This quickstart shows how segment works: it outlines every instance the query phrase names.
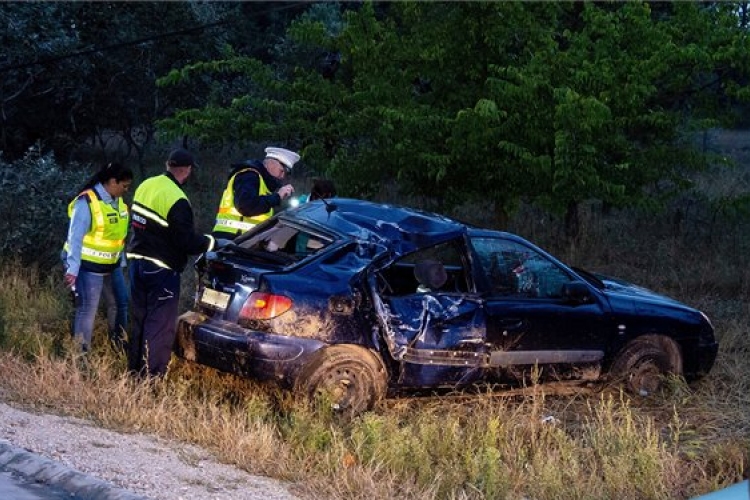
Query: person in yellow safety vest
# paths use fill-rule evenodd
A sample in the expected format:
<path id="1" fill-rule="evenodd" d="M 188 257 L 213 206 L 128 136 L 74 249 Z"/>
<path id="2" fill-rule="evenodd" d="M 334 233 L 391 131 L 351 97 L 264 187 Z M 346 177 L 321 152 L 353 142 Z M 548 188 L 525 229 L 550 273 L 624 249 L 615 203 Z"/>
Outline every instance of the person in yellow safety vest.
<path id="1" fill-rule="evenodd" d="M 129 371 L 136 376 L 162 376 L 166 374 L 175 338 L 180 292 L 180 275 L 187 265 L 188 257 L 210 251 L 216 246 L 213 236 L 196 233 L 192 207 L 182 188 L 196 164 L 192 154 L 184 149 L 173 150 L 166 162 L 166 172 L 149 178 L 142 182 L 134 194 L 131 221 L 132 236 L 127 249 L 129 264 L 132 308 L 131 312 L 132 320 L 127 354 Z"/>
<path id="2" fill-rule="evenodd" d="M 265 149 L 266 156 L 264 160 L 248 160 L 232 165 L 227 186 L 223 193 L 219 207 L 213 232 L 214 237 L 222 239 L 231 240 L 274 215 L 274 208 L 280 206 L 283 200 L 295 193 L 292 184 L 283 184 L 284 179 L 291 171 L 300 158 L 298 153 L 282 148 L 269 147 Z"/>
<path id="3" fill-rule="evenodd" d="M 81 189 L 79 195 L 67 206 L 70 220 L 67 238 L 61 255 L 65 269 L 64 282 L 74 297 L 75 310 L 71 332 L 85 353 L 91 346 L 95 318 L 101 296 L 105 286 L 112 289 L 105 291 L 105 296 L 114 297 L 116 315 L 108 317 L 110 339 L 116 347 L 121 347 L 127 326 L 128 296 L 122 269 L 125 265 L 124 251 L 129 219 L 128 209 L 122 197 L 132 184 L 133 174 L 129 168 L 117 163 L 109 163 L 101 168 Z"/>

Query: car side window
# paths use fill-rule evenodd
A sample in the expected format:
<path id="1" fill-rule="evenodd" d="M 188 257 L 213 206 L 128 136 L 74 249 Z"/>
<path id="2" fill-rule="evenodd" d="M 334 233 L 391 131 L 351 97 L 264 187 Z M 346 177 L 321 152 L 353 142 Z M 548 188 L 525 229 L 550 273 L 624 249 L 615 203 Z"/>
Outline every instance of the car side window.
<path id="1" fill-rule="evenodd" d="M 454 292 L 465 293 L 470 290 L 469 275 L 459 242 L 452 241 L 414 252 L 396 261 L 379 273 L 382 292 L 389 296 L 398 296 L 416 293 L 433 293 L 437 292 L 450 293 Z"/>
<path id="2" fill-rule="evenodd" d="M 510 297 L 539 298 L 562 298 L 562 288 L 565 283 L 572 281 L 570 276 L 553 262 L 535 250 L 515 242 L 498 238 L 473 238 L 472 244 L 479 258 L 480 264 L 493 293 Z"/>

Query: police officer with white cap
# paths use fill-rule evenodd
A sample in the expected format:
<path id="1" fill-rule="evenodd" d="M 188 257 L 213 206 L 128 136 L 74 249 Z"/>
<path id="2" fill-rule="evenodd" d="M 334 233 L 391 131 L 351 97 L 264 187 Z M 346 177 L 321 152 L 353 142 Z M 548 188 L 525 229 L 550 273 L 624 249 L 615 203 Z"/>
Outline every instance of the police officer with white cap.
<path id="1" fill-rule="evenodd" d="M 282 183 L 300 158 L 298 153 L 280 147 L 269 147 L 265 149 L 266 156 L 264 160 L 246 160 L 232 165 L 227 186 L 223 193 L 213 230 L 214 237 L 224 239 L 232 239 L 274 215 L 274 208 L 280 206 L 282 201 L 294 193 L 293 185 Z"/>

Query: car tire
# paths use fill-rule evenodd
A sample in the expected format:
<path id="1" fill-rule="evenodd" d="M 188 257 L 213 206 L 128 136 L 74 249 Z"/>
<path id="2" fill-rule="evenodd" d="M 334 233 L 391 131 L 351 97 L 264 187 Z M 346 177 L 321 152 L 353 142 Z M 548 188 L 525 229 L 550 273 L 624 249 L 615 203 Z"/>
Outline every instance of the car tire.
<path id="1" fill-rule="evenodd" d="M 625 346 L 615 359 L 610 372 L 615 379 L 623 382 L 627 390 L 635 394 L 647 396 L 661 389 L 665 375 L 682 375 L 682 357 L 680 349 L 676 342 L 669 337 L 658 335 L 648 335 L 634 340 Z"/>
<path id="2" fill-rule="evenodd" d="M 372 408 L 375 403 L 384 397 L 387 385 L 385 368 L 380 360 L 370 351 L 359 346 L 347 345 L 334 345 L 318 352 L 313 359 L 301 372 L 297 379 L 296 390 L 317 402 L 326 402 L 334 411 L 355 415 Z"/>

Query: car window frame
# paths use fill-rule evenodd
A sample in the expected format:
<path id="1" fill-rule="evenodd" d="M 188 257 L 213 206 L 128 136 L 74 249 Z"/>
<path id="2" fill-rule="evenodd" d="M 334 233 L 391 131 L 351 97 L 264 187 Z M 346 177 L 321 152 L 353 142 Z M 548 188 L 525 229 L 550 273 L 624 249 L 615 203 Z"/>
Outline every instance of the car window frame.
<path id="1" fill-rule="evenodd" d="M 240 253 L 243 251 L 265 253 L 284 257 L 290 262 L 286 263 L 276 263 L 283 269 L 291 268 L 311 258 L 319 256 L 335 246 L 340 239 L 335 233 L 323 231 L 314 226 L 298 222 L 292 219 L 284 217 L 273 217 L 235 239 L 232 246 Z M 282 250 L 294 238 L 300 233 L 304 233 L 324 243 L 321 247 L 303 255 Z M 255 248 L 263 239 L 262 235 L 274 230 L 292 229 L 297 232 L 286 240 L 284 246 L 271 250 L 264 248 Z M 248 246 L 249 240 L 254 242 Z M 271 260 L 281 260 L 272 258 Z"/>
<path id="2" fill-rule="evenodd" d="M 493 280 L 484 264 L 483 259 L 475 244 L 475 240 L 491 240 L 522 248 L 524 251 L 534 253 L 539 260 L 548 263 L 550 269 L 554 269 L 567 279 L 560 286 L 561 292 L 564 284 L 582 281 L 572 270 L 568 268 L 553 256 L 532 244 L 522 239 L 510 238 L 503 235 L 481 233 L 468 236 L 468 244 L 476 265 L 474 273 L 478 275 L 477 280 L 485 286 L 484 295 L 495 298 L 511 300 L 558 301 L 564 299 L 563 294 L 553 295 L 545 294 L 539 297 L 539 293 L 503 292 L 496 289 Z M 528 262 L 529 258 L 525 258 L 523 263 Z M 528 271 L 537 273 L 539 271 Z"/>
<path id="3" fill-rule="evenodd" d="M 416 284 L 412 292 L 392 293 L 385 293 L 381 291 L 387 297 L 400 297 L 412 294 L 430 293 L 453 294 L 476 294 L 477 286 L 474 278 L 473 269 L 464 237 L 462 236 L 419 248 L 391 259 L 387 263 L 378 266 L 375 270 L 379 280 L 383 279 L 383 273 L 392 268 L 402 267 L 412 269 L 408 272 L 413 274 L 413 268 L 419 260 L 420 253 L 424 256 L 425 260 L 433 259 L 438 260 L 430 251 L 440 246 L 449 245 L 454 247 L 460 263 L 461 273 L 465 282 L 462 287 L 466 290 L 451 289 L 450 285 L 435 291 L 419 291 L 417 279 L 413 278 Z M 455 272 L 455 264 L 444 264 L 448 273 Z"/>

